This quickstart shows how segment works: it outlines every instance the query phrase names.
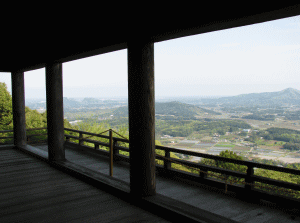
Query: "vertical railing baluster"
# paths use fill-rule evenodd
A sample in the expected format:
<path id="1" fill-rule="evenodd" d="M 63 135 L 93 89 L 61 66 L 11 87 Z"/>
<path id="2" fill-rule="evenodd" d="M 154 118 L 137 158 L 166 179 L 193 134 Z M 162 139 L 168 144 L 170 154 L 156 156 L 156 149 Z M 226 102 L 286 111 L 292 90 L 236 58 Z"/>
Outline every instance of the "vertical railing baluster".
<path id="1" fill-rule="evenodd" d="M 253 184 L 254 182 L 252 177 L 254 174 L 254 166 L 251 164 L 247 164 L 247 175 L 245 179 L 245 182 L 248 183 Z M 247 185 L 246 183 L 245 188 L 247 190 L 252 190 L 254 188 L 253 185 Z"/>
<path id="2" fill-rule="evenodd" d="M 203 167 L 203 168 L 200 169 L 199 174 L 200 178 L 203 179 L 207 178 L 207 169 Z"/>
<path id="3" fill-rule="evenodd" d="M 112 131 L 110 128 L 109 132 L 109 136 L 110 150 L 110 154 L 109 152 L 110 156 L 110 176 L 113 176 L 113 142 Z"/>
<path id="4" fill-rule="evenodd" d="M 83 145 L 83 135 L 80 131 L 79 136 L 79 145 Z"/>
<path id="5" fill-rule="evenodd" d="M 171 169 L 171 162 L 168 160 L 166 160 L 170 158 L 170 151 L 166 149 L 165 150 L 165 158 L 168 158 L 164 160 L 164 166 L 165 170 L 167 170 Z"/>

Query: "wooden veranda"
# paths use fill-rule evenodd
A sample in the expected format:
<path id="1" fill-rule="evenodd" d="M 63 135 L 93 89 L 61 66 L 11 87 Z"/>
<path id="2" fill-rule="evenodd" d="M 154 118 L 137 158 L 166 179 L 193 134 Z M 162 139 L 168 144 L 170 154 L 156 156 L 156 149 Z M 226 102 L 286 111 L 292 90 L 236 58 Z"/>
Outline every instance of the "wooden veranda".
<path id="1" fill-rule="evenodd" d="M 85 181 L 137 206 L 151 211 L 157 215 L 162 214 L 165 218 L 169 218 L 198 222 L 233 222 L 230 215 L 235 208 L 229 201 L 225 209 L 221 208 L 223 201 L 206 212 L 185 202 L 177 202 L 168 197 L 158 193 L 160 187 L 156 176 L 155 151 L 154 43 L 181 37 L 237 27 L 300 15 L 300 3 L 281 2 L 269 4 L 256 4 L 214 3 L 203 3 L 193 11 L 190 4 L 184 3 L 160 10 L 150 6 L 130 6 L 122 8 L 118 13 L 116 23 L 112 16 L 116 6 L 111 7 L 112 11 L 101 8 L 101 12 L 97 11 L 95 18 L 81 17 L 78 22 L 72 14 L 62 10 L 63 17 L 56 9 L 46 11 L 49 6 L 41 8 L 43 15 L 33 19 L 28 17 L 35 14 L 23 7 L 21 11 L 14 10 L 2 21 L 12 20 L 1 25 L 1 57 L 0 72 L 11 72 L 12 86 L 14 137 L 14 147 L 1 147 L 0 161 L 2 178 L 0 187 L 1 199 L 1 222 L 22 221 L 52 221 L 57 214 L 57 221 L 92 221 L 99 222 L 102 218 L 108 221 L 134 221 L 134 215 L 128 213 L 133 211 L 140 221 L 149 217 L 149 221 L 163 220 L 157 217 L 130 205 L 121 202 L 116 198 L 112 197 L 49 167 L 49 165 Z M 105 177 L 98 172 L 77 163 L 79 159 L 69 160 L 65 144 L 63 112 L 63 74 L 62 67 L 65 62 L 114 51 L 127 48 L 128 56 L 128 91 L 130 152 L 127 184 L 114 179 Z M 47 151 L 27 145 L 25 116 L 24 72 L 45 67 L 47 106 L 47 130 L 48 138 Z M 245 212 L 245 216 L 251 216 L 249 220 L 241 215 L 236 220 L 246 222 L 259 222 L 257 218 L 266 216 L 255 208 L 249 212 Z M 280 218 L 282 223 L 290 217 L 276 210 L 268 220 L 272 222 Z M 26 151 L 43 161 L 38 161 L 19 151 Z M 255 178 L 249 170 L 247 181 Z M 218 215 L 210 212 L 214 209 L 220 210 Z M 112 211 L 119 205 L 121 212 Z M 218 200 L 222 194 L 209 199 Z M 193 192 L 187 200 L 193 201 Z M 104 207 L 107 213 L 99 214 Z M 221 212 L 229 214 L 222 218 Z M 80 13 L 85 5 L 80 5 Z M 47 184 L 56 186 L 47 188 Z M 177 184 L 177 189 L 184 188 Z M 64 198 L 71 202 L 63 202 Z M 43 171 L 36 171 L 39 167 Z M 285 184 L 289 187 L 297 186 Z M 39 25 L 32 22 L 38 21 Z M 99 201 L 104 204 L 99 206 Z"/>

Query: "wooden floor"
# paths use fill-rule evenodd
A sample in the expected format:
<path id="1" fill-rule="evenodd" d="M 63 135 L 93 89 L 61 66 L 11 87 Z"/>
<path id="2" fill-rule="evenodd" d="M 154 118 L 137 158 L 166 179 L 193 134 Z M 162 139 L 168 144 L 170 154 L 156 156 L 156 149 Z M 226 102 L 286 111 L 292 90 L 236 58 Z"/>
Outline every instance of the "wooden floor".
<path id="1" fill-rule="evenodd" d="M 300 217 L 291 215 L 283 210 L 275 209 L 271 206 L 267 206 L 263 204 L 254 204 L 248 203 L 221 193 L 217 193 L 216 191 L 208 190 L 172 180 L 160 177 L 156 177 L 156 189 L 157 193 L 161 194 L 197 207 L 197 208 L 211 212 L 239 222 L 255 223 L 266 222 L 282 223 L 287 222 L 300 222 Z M 109 168 L 108 157 L 96 156 L 93 154 L 83 153 L 75 150 L 67 146 L 66 149 L 66 158 L 71 161 L 80 165 L 85 166 L 91 169 L 109 175 Z M 129 164 L 124 162 L 120 163 L 114 163 L 113 176 L 118 179 L 122 180 L 128 184 L 130 181 Z M 47 146 L 39 147 L 44 150 L 47 150 Z"/>
<path id="2" fill-rule="evenodd" d="M 22 166 L 14 167 L 14 164 L 24 166 L 24 175 L 30 174 L 33 171 L 31 179 L 25 179 L 24 182 L 37 181 L 37 185 L 31 186 L 40 191 L 39 195 L 33 195 L 37 190 L 25 185 L 26 193 L 31 194 L 26 196 L 30 201 L 25 207 L 27 207 L 36 214 L 36 219 L 43 218 L 38 216 L 47 216 L 48 210 L 58 210 L 57 216 L 63 221 L 69 218 L 76 220 L 89 222 L 98 218 L 102 217 L 101 211 L 103 206 L 98 202 L 103 198 L 106 212 L 103 218 L 107 219 L 102 222 L 117 221 L 127 214 L 129 216 L 120 222 L 134 222 L 133 216 L 139 220 L 144 218 L 149 221 L 159 222 L 164 220 L 144 211 L 120 201 L 114 197 L 110 199 L 108 194 L 104 193 L 70 177 L 66 177 L 65 174 L 59 173 L 55 170 L 50 168 L 40 171 L 40 166 L 44 167 L 43 163 L 37 162 L 31 162 L 32 158 L 23 155 L 21 159 L 17 153 L 12 160 L 10 158 L 6 159 L 4 155 L 0 160 L 0 165 L 3 165 L 8 172 L 4 173 L 5 177 L 11 175 L 16 177 L 16 182 L 21 183 L 18 179 L 22 176 L 22 172 L 15 172 Z M 177 200 L 199 208 L 199 212 L 206 211 L 231 219 L 237 222 L 257 223 L 264 222 L 284 223 L 287 222 L 300 222 L 299 216 L 294 216 L 282 210 L 263 204 L 251 204 L 225 194 L 210 190 L 193 186 L 170 179 L 166 179 L 161 177 L 156 177 L 156 183 L 157 193 Z M 84 166 L 92 170 L 109 175 L 109 170 L 108 157 L 78 151 L 71 147 L 66 146 L 66 159 L 81 166 Z M 117 179 L 122 180 L 125 184 L 129 184 L 129 163 L 114 163 L 113 177 Z M 16 209 L 6 208 L 5 211 L 1 209 L 0 213 L 5 213 L 4 220 L 9 220 L 9 216 L 14 216 L 16 220 L 22 218 L 22 212 L 18 211 L 23 205 L 19 203 Z M 121 208 L 120 216 L 112 216 L 108 213 L 113 213 L 114 202 L 110 203 L 111 199 L 116 201 Z M 66 192 L 70 195 L 64 195 L 64 198 L 59 197 L 53 198 L 50 196 L 58 196 L 53 188 L 55 186 L 61 189 L 59 193 L 65 194 Z M 11 196 L 16 196 L 14 193 L 23 187 L 19 185 L 12 188 Z M 14 207 L 14 200 L 6 194 L 10 191 L 4 191 L 5 195 L 13 203 L 9 204 Z M 47 145 L 35 146 L 42 150 L 47 151 Z M 66 187 L 56 183 L 56 179 L 62 182 L 66 181 Z M 38 201 L 39 196 L 44 197 L 47 201 Z M 37 203 L 31 204 L 31 201 L 35 196 Z M 4 181 L 4 185 L 13 185 L 15 184 Z M 34 209 L 41 204 L 42 210 Z M 1 201 L 3 193 L 1 187 L 0 194 Z M 58 209 L 51 204 L 58 203 Z M 28 165 L 24 162 L 23 158 L 29 161 Z M 48 216 L 51 221 L 56 216 Z M 43 185 L 44 180 L 47 180 L 47 185 Z M 50 180 L 48 172 L 53 176 Z M 44 191 L 43 187 L 51 189 Z M 65 205 L 64 199 L 69 200 Z M 88 208 L 81 209 L 82 205 Z M 82 213 L 82 215 L 78 213 L 79 209 Z M 138 213 L 130 215 L 131 212 Z M 46 205 L 49 199 L 50 204 Z M 18 193 L 22 196 L 22 191 Z M 66 207 L 67 211 L 62 211 Z M 10 213 L 10 209 L 15 214 Z M 91 189 L 87 191 L 86 187 Z M 75 194 L 72 196 L 73 190 Z M 46 175 L 45 171 L 48 171 Z M 80 186 L 74 186 L 75 184 Z M 4 166 L 8 165 L 11 167 Z"/>
<path id="3" fill-rule="evenodd" d="M 161 218 L 141 209 L 87 184 L 51 167 L 47 164 L 39 160 L 14 149 L 0 149 L 0 223 L 9 222 L 169 222 Z"/>

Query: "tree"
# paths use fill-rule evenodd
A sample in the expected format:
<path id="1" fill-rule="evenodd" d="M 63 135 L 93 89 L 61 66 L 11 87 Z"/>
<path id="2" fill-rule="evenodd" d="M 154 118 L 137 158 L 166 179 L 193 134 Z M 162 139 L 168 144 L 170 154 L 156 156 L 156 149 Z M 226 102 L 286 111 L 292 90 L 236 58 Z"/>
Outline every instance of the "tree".
<path id="1" fill-rule="evenodd" d="M 242 132 L 238 134 L 241 136 L 247 136 L 247 133 L 243 131 L 240 131 Z"/>
<path id="2" fill-rule="evenodd" d="M 42 115 L 35 110 L 31 110 L 30 108 L 26 106 L 25 109 L 26 128 L 26 129 L 37 128 L 47 127 L 47 120 L 46 116 Z"/>
<path id="3" fill-rule="evenodd" d="M 221 161 L 216 160 L 216 166 L 221 168 L 231 170 L 240 172 L 244 172 L 245 173 L 248 167 L 232 163 Z M 243 160 L 243 158 L 232 151 L 226 150 L 227 151 L 222 151 L 219 155 L 220 157 L 231 158 L 229 159 Z"/>
<path id="4" fill-rule="evenodd" d="M 233 127 L 231 126 L 229 130 L 229 132 L 234 132 L 238 131 L 238 127 Z"/>
<path id="5" fill-rule="evenodd" d="M 300 150 L 300 143 L 291 143 L 287 142 L 289 143 L 284 144 L 283 149 L 286 149 L 292 151 L 296 151 Z"/>
<path id="6" fill-rule="evenodd" d="M 12 129 L 13 127 L 13 123 L 12 104 L 12 98 L 10 94 L 7 89 L 7 87 L 5 83 L 0 82 L 0 129 L 3 130 Z"/>
<path id="7" fill-rule="evenodd" d="M 0 82 L 0 130 L 12 130 L 13 128 L 13 122 L 12 101 L 12 97 L 8 91 L 5 83 Z M 46 112 L 41 114 L 39 113 L 35 110 L 33 110 L 26 106 L 25 111 L 26 129 L 39 128 L 47 127 L 47 116 Z M 35 130 L 29 132 L 28 131 L 29 135 L 34 134 L 42 134 L 48 132 L 45 130 Z M 34 138 L 35 139 L 31 138 L 29 139 L 35 141 L 41 140 L 45 140 L 47 136 L 35 136 Z M 71 126 L 67 120 L 64 120 L 64 126 L 70 128 Z M 13 133 L 5 133 L 7 134 L 3 134 L 0 136 L 12 136 Z"/>
<path id="8" fill-rule="evenodd" d="M 227 132 L 223 129 L 218 129 L 217 132 L 218 133 L 221 135 L 225 135 L 226 133 Z"/>
<path id="9" fill-rule="evenodd" d="M 202 164 L 203 164 L 207 165 L 235 171 L 246 173 L 247 167 L 242 165 L 232 163 L 221 161 L 211 159 L 201 158 L 203 159 L 199 162 Z M 243 158 L 232 151 L 226 150 L 227 151 L 223 151 L 218 155 L 221 157 L 222 157 L 239 160 L 243 160 Z M 229 180 L 243 181 L 245 179 L 241 179 L 236 177 L 229 176 L 229 177 L 225 174 L 220 174 L 220 176 L 227 177 L 228 181 Z M 216 173 L 213 174 L 217 175 Z"/>

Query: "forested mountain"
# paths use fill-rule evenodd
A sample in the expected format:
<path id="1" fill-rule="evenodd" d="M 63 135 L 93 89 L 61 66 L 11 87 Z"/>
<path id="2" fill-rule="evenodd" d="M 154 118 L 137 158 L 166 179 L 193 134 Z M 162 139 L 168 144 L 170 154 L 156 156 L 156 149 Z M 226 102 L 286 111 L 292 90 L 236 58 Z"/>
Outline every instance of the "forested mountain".
<path id="1" fill-rule="evenodd" d="M 194 105 L 187 104 L 178 102 L 156 102 L 155 105 L 155 113 L 157 118 L 160 116 L 181 117 L 183 117 L 187 119 L 194 119 L 196 115 L 202 114 L 206 113 L 214 115 L 220 115 L 221 113 L 216 112 L 212 110 L 201 108 Z M 128 117 L 128 109 L 127 105 L 122 107 L 118 108 L 114 111 L 114 116 L 121 117 Z"/>
<path id="2" fill-rule="evenodd" d="M 216 99 L 203 99 L 202 101 L 205 103 L 216 103 L 225 104 L 246 105 L 276 105 L 291 104 L 295 104 L 299 105 L 300 103 L 300 91 L 292 88 L 288 88 L 286 89 L 281 91 L 275 92 L 253 93 L 249 94 L 243 94 L 235 96 L 229 97 L 224 97 Z"/>
<path id="3" fill-rule="evenodd" d="M 221 113 L 216 112 L 212 110 L 201 108 L 194 105 L 187 104 L 174 101 L 174 102 L 159 103 L 155 103 L 155 113 L 158 115 L 167 115 L 182 116 L 193 117 L 196 115 L 200 114 L 207 113 L 215 115 L 220 115 Z"/>
<path id="4" fill-rule="evenodd" d="M 80 107 L 81 105 L 81 103 L 71 98 L 64 97 L 63 100 L 64 108 L 73 108 Z"/>
<path id="5" fill-rule="evenodd" d="M 63 97 L 64 112 L 77 111 L 79 110 L 77 109 L 86 110 L 84 111 L 91 109 L 97 109 L 109 106 L 113 107 L 111 106 L 115 105 L 112 103 L 119 104 L 113 101 L 104 100 L 100 100 L 95 98 L 88 97 L 88 98 L 81 99 L 77 99 L 65 97 Z M 26 106 L 27 106 L 31 109 L 38 109 L 42 108 L 46 109 L 46 99 L 30 99 L 26 101 Z"/>

